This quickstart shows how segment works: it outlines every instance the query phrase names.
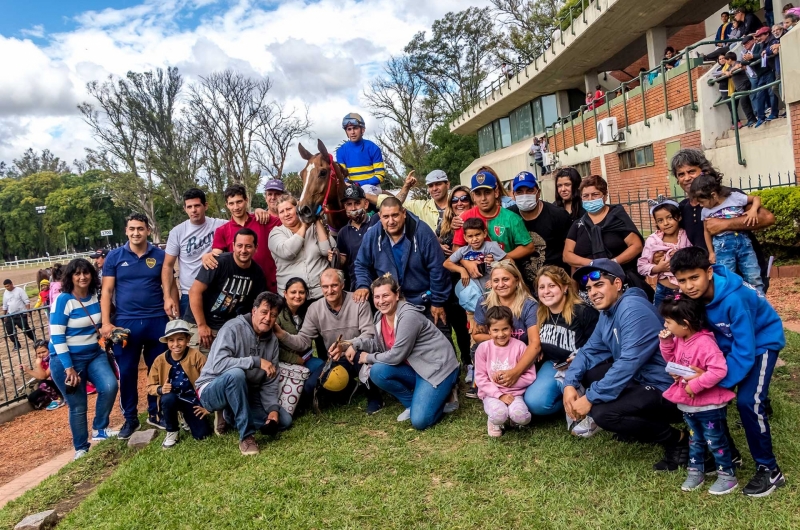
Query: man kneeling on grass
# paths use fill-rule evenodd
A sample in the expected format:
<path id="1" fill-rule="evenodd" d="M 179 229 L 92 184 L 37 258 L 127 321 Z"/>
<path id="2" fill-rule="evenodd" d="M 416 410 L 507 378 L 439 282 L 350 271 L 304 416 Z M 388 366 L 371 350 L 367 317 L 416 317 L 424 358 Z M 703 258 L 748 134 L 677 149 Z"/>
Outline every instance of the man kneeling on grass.
<path id="1" fill-rule="evenodd" d="M 165 422 L 166 436 L 162 445 L 164 449 L 173 447 L 178 441 L 179 430 L 178 413 L 182 413 L 193 437 L 199 441 L 210 435 L 211 430 L 205 418 L 209 413 L 200 403 L 195 390 L 195 384 L 206 361 L 206 357 L 197 349 L 188 347 L 191 336 L 189 324 L 182 320 L 172 320 L 166 326 L 165 335 L 158 340 L 168 345 L 168 351 L 158 356 L 154 361 L 148 376 L 148 395 L 159 396 L 162 415 Z"/>
<path id="2" fill-rule="evenodd" d="M 240 435 L 239 448 L 243 455 L 256 455 L 259 451 L 254 435 L 257 429 L 263 434 L 274 434 L 289 427 L 292 421 L 291 415 L 279 405 L 280 386 L 278 373 L 279 345 L 272 329 L 283 304 L 283 299 L 274 293 L 264 292 L 257 296 L 251 314 L 238 316 L 224 324 L 212 346 L 206 363 L 196 383 L 198 396 L 203 407 L 210 411 L 220 411 L 214 433 L 223 434 L 226 424 L 234 424 Z"/>

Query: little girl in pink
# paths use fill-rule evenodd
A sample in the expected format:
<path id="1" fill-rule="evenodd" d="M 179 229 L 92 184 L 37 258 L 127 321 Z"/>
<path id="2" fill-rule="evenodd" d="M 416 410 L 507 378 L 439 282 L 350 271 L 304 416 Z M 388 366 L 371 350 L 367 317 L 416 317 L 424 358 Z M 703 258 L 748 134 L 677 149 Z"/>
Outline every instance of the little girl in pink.
<path id="1" fill-rule="evenodd" d="M 531 385 L 537 376 L 533 365 L 510 387 L 502 386 L 496 382 L 495 375 L 497 371 L 510 369 L 514 367 L 525 352 L 526 344 L 512 337 L 513 327 L 513 315 L 510 309 L 500 306 L 487 309 L 486 316 L 491 340 L 481 343 L 476 350 L 475 359 L 475 382 L 478 388 L 478 397 L 483 400 L 484 410 L 488 416 L 487 427 L 489 437 L 502 437 L 502 428 L 509 419 L 513 425 L 527 425 L 531 420 L 531 415 L 522 397 L 527 387 Z"/>

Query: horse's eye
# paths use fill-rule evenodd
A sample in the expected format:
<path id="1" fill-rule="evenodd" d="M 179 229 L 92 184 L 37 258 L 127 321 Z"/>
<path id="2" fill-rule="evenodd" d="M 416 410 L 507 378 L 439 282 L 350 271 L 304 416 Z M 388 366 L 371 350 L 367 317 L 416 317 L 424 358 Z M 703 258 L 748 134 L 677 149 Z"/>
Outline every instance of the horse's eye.
<path id="1" fill-rule="evenodd" d="M 326 178 L 328 174 L 328 171 L 325 169 L 321 169 L 318 174 L 318 177 L 321 178 Z"/>

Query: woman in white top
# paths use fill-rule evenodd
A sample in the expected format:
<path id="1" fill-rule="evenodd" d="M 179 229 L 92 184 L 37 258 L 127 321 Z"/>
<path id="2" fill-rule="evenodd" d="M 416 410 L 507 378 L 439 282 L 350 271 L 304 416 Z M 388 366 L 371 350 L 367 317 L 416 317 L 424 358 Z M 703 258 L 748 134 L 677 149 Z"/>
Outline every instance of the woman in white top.
<path id="1" fill-rule="evenodd" d="M 283 295 L 283 287 L 290 278 L 297 277 L 305 279 L 309 286 L 309 298 L 313 300 L 323 297 L 320 285 L 320 275 L 329 266 L 327 258 L 331 245 L 328 233 L 322 221 L 318 220 L 313 227 L 302 222 L 297 214 L 297 200 L 289 195 L 283 195 L 278 201 L 277 207 L 282 226 L 274 228 L 270 233 L 268 244 L 277 268 L 278 294 Z"/>

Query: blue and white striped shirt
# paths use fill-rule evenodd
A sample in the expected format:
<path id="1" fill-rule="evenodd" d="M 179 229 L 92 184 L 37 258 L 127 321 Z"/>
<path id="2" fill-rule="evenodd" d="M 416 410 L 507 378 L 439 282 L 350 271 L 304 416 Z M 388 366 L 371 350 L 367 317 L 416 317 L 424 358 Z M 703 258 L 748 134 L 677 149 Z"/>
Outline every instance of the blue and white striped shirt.
<path id="1" fill-rule="evenodd" d="M 50 346 L 51 354 L 56 354 L 65 369 L 73 366 L 71 355 L 86 356 L 96 353 L 99 347 L 97 332 L 92 320 L 99 325 L 101 320 L 101 309 L 96 294 L 79 301 L 72 293 L 61 293 L 57 299 L 55 307 L 50 314 L 50 331 L 51 337 Z M 82 302 L 92 319 L 90 319 L 80 302 Z"/>

